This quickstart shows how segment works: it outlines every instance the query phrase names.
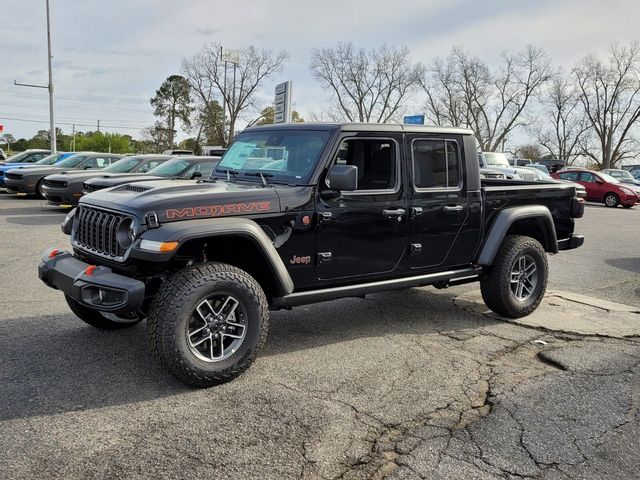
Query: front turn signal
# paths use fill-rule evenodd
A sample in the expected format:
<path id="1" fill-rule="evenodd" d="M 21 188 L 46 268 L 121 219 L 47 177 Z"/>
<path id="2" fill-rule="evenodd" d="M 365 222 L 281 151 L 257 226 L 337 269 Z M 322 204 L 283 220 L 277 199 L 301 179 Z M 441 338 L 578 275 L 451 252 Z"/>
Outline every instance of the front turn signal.
<path id="1" fill-rule="evenodd" d="M 139 248 L 143 250 L 151 251 L 156 252 L 162 252 L 164 253 L 174 251 L 178 247 L 179 243 L 178 241 L 162 242 L 147 240 L 142 239 L 140 243 Z"/>

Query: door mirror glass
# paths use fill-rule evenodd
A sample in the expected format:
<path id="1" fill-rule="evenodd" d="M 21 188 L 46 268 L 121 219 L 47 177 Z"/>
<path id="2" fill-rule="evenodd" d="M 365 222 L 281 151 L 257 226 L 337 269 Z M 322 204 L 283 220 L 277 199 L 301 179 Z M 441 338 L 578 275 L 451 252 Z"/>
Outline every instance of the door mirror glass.
<path id="1" fill-rule="evenodd" d="M 357 189 L 358 179 L 358 167 L 353 165 L 333 165 L 329 171 L 327 178 L 327 183 L 332 190 L 345 191 L 354 191 Z"/>

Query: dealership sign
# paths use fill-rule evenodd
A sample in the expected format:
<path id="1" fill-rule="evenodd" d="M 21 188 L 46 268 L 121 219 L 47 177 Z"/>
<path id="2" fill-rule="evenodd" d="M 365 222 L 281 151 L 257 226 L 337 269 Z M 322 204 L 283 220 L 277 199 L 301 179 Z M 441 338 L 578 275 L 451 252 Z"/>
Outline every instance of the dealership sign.
<path id="1" fill-rule="evenodd" d="M 274 121 L 275 124 L 284 123 L 291 123 L 291 108 L 292 84 L 290 80 L 276 85 L 275 89 L 275 93 L 274 110 L 275 108 Z"/>
<path id="2" fill-rule="evenodd" d="M 425 116 L 423 115 L 414 115 L 410 116 L 405 116 L 404 119 L 404 124 L 424 125 L 425 120 Z"/>

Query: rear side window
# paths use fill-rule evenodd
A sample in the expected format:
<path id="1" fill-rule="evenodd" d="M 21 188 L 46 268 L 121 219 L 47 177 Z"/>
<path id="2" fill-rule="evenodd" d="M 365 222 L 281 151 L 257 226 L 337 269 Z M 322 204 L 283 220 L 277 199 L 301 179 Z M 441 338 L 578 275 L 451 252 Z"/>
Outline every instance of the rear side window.
<path id="1" fill-rule="evenodd" d="M 457 142 L 449 140 L 440 139 L 426 140 L 419 139 L 412 142 L 413 169 L 414 175 L 414 185 L 418 188 L 458 188 L 460 183 L 461 162 L 459 148 Z"/>
<path id="2" fill-rule="evenodd" d="M 562 173 L 560 174 L 560 178 L 565 180 L 576 181 L 578 177 L 578 172 L 565 172 L 567 173 Z"/>

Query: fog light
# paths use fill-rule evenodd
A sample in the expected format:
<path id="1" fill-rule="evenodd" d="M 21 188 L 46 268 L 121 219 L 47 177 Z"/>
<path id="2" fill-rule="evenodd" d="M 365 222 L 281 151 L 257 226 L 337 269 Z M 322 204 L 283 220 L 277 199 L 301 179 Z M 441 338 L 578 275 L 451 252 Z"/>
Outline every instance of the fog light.
<path id="1" fill-rule="evenodd" d="M 82 299 L 84 302 L 92 305 L 110 307 L 117 306 L 126 302 L 126 292 L 97 287 L 87 287 L 82 290 Z"/>

